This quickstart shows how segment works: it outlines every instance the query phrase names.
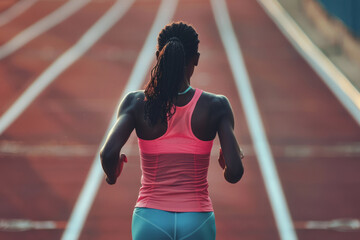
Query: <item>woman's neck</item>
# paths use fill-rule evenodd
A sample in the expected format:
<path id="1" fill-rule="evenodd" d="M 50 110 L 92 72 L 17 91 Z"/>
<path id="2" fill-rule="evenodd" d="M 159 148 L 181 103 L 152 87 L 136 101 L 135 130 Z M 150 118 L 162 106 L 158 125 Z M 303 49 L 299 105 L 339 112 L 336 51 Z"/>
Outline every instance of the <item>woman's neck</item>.
<path id="1" fill-rule="evenodd" d="M 187 89 L 181 92 L 178 92 L 178 95 L 183 95 L 190 91 L 192 88 L 191 86 L 188 86 Z"/>
<path id="2" fill-rule="evenodd" d="M 190 79 L 185 79 L 179 89 L 179 92 L 183 92 L 187 90 L 189 88 L 190 84 Z"/>

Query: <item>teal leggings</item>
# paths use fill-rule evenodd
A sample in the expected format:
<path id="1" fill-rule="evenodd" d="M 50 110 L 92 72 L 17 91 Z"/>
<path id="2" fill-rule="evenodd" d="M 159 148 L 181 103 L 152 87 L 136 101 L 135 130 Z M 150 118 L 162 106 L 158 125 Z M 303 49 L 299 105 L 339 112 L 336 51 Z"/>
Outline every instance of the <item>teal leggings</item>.
<path id="1" fill-rule="evenodd" d="M 211 240 L 215 240 L 216 235 L 215 218 L 213 212 L 171 212 L 148 208 L 135 208 L 133 213 L 132 226 L 132 234 L 133 240 Z"/>

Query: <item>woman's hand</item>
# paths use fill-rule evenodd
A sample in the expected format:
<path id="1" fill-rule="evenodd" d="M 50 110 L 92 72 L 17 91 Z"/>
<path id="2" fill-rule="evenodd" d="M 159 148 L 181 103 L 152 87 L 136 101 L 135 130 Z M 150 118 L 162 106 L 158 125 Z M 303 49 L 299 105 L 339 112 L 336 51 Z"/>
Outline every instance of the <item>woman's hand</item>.
<path id="1" fill-rule="evenodd" d="M 243 159 L 244 157 L 244 155 L 242 149 L 240 147 L 240 159 Z"/>
<path id="2" fill-rule="evenodd" d="M 221 166 L 222 169 L 224 169 L 226 165 L 225 164 L 225 160 L 223 154 L 222 149 L 220 148 L 218 161 L 220 166 Z M 241 149 L 240 150 L 240 159 L 243 159 L 244 157 L 244 155 Z"/>
<path id="3" fill-rule="evenodd" d="M 106 182 L 110 185 L 111 185 L 115 184 L 117 179 L 121 173 L 123 168 L 124 162 L 127 163 L 127 158 L 125 154 L 121 154 L 119 157 L 117 165 L 113 176 L 109 176 L 109 174 L 106 178 Z"/>
<path id="4" fill-rule="evenodd" d="M 225 170 L 225 158 L 224 160 L 222 149 L 220 148 L 219 156 L 218 160 L 219 164 L 223 170 L 224 168 Z"/>

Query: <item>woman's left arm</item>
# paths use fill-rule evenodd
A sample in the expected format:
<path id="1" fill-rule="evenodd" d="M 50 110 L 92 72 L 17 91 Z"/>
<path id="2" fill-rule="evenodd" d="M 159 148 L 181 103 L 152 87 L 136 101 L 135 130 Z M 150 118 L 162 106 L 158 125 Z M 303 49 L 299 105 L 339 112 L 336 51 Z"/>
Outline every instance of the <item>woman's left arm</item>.
<path id="1" fill-rule="evenodd" d="M 100 157 L 102 166 L 105 173 L 107 177 L 106 180 L 109 184 L 115 184 L 116 181 L 122 170 L 124 162 L 127 162 L 127 158 L 124 154 L 120 154 L 121 149 L 128 139 L 132 132 L 135 127 L 134 111 L 133 111 L 135 102 L 133 101 L 135 93 L 129 93 L 123 100 L 120 105 L 118 113 L 118 117 L 116 122 L 110 131 L 104 144 L 100 152 Z"/>

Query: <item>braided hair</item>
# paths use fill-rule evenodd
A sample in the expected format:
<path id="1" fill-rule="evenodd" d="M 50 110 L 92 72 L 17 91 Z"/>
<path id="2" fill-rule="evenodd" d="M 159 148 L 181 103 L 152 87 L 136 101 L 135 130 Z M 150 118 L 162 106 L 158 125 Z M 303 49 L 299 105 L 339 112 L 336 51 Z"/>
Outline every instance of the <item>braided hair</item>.
<path id="1" fill-rule="evenodd" d="M 165 26 L 158 35 L 158 42 L 157 49 L 159 53 L 156 64 L 151 71 L 151 77 L 145 88 L 145 118 L 151 127 L 160 121 L 165 124 L 176 112 L 176 107 L 173 102 L 176 101 L 181 85 L 185 78 L 185 68 L 190 61 L 198 52 L 198 46 L 199 42 L 198 35 L 193 27 L 183 22 L 175 22 Z"/>

